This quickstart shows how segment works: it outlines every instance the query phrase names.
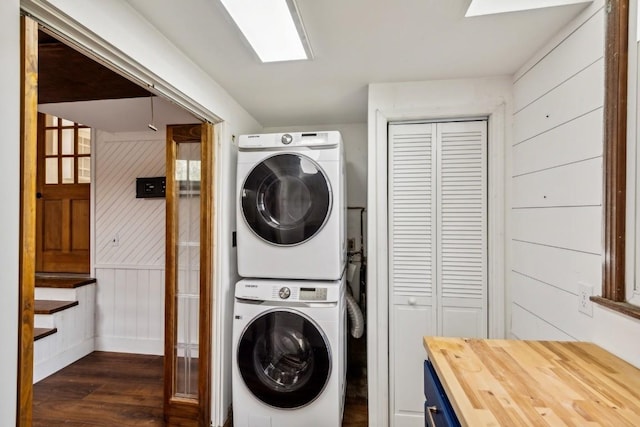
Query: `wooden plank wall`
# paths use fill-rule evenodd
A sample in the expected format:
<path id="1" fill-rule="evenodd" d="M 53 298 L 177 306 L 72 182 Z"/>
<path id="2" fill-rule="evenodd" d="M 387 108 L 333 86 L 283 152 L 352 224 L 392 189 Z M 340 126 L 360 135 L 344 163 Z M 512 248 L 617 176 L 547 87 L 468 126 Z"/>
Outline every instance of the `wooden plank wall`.
<path id="1" fill-rule="evenodd" d="M 165 199 L 135 199 L 135 183 L 137 177 L 165 176 L 165 132 L 149 132 L 112 134 L 98 131 L 97 135 L 96 162 L 96 261 L 96 275 L 99 285 L 97 289 L 96 336 L 96 350 L 156 354 L 163 354 L 164 332 L 164 283 Z M 113 240 L 117 235 L 118 243 L 113 245 Z"/>
<path id="2" fill-rule="evenodd" d="M 593 319 L 578 311 L 578 284 L 582 282 L 594 287 L 594 293 L 599 293 L 601 284 L 602 218 L 602 133 L 604 90 L 604 10 L 602 1 L 597 1 L 567 27 L 568 31 L 545 48 L 534 61 L 517 73 L 514 82 L 514 139 L 512 149 L 511 212 L 511 271 L 509 275 L 511 294 L 511 332 L 514 337 L 524 339 L 584 340 L 590 338 Z"/>

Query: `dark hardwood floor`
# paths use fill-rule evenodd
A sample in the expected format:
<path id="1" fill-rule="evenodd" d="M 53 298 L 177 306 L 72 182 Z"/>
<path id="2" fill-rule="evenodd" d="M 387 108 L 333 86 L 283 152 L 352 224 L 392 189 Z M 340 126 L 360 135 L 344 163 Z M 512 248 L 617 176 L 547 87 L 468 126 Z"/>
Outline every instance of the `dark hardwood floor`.
<path id="1" fill-rule="evenodd" d="M 84 426 L 88 427 L 143 426 L 165 426 L 162 417 L 162 357 L 155 356 L 100 352 L 95 352 L 34 385 L 33 427 L 56 427 L 60 426 L 77 427 Z M 367 427 L 367 411 L 366 400 L 349 398 L 346 403 L 343 427 Z"/>

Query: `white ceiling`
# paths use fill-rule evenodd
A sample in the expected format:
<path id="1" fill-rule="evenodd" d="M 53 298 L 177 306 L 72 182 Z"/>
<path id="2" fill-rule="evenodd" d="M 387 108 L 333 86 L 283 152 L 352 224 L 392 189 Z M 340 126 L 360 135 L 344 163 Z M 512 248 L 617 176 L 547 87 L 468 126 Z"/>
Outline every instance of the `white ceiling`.
<path id="1" fill-rule="evenodd" d="M 311 125 L 366 122 L 367 84 L 375 82 L 392 82 L 511 75 L 560 29 L 582 10 L 587 4 L 579 4 L 495 15 L 463 18 L 470 0 L 296 0 L 315 56 L 312 61 L 261 64 L 218 0 L 125 0 L 215 79 L 252 115 L 264 126 Z"/>
<path id="2" fill-rule="evenodd" d="M 137 132 L 150 131 L 148 125 L 153 124 L 159 130 L 164 130 L 168 124 L 182 124 L 197 123 L 201 122 L 185 110 L 159 97 L 154 97 L 154 112 L 153 123 L 151 119 L 151 112 L 150 97 L 140 98 L 117 99 L 43 104 L 38 105 L 38 111 L 49 114 L 101 130 L 109 132 Z"/>

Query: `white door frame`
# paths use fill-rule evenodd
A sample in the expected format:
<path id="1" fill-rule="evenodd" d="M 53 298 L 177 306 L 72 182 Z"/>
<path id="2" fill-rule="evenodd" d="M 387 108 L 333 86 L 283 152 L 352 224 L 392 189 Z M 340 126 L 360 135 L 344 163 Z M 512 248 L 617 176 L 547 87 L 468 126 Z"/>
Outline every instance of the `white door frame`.
<path id="1" fill-rule="evenodd" d="M 388 225 L 388 125 L 389 121 L 416 120 L 443 120 L 461 118 L 488 117 L 488 317 L 488 332 L 490 338 L 505 338 L 506 303 L 505 296 L 505 183 L 505 142 L 506 107 L 504 102 L 488 103 L 444 107 L 436 106 L 409 110 L 398 106 L 369 113 L 368 133 L 368 244 L 367 311 L 367 349 L 369 416 L 369 426 L 387 426 L 390 420 L 389 369 Z"/>

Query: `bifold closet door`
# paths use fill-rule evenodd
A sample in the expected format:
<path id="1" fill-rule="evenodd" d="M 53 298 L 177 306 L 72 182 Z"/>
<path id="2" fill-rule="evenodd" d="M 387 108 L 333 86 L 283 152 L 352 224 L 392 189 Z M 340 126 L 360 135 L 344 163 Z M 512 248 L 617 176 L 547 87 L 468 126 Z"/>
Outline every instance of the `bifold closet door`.
<path id="1" fill-rule="evenodd" d="M 422 376 L 419 371 L 425 356 L 422 341 L 423 335 L 437 335 L 436 284 L 436 204 L 437 184 L 435 169 L 437 155 L 436 124 L 394 124 L 389 126 L 389 245 L 389 307 L 390 325 L 389 348 L 391 424 L 405 426 L 424 425 L 420 423 L 424 399 Z"/>
<path id="2" fill-rule="evenodd" d="M 389 299 L 390 332 L 389 341 L 391 426 L 423 426 L 424 397 L 421 370 L 425 356 L 421 337 L 428 335 L 486 337 L 487 333 L 487 189 L 487 121 L 482 121 L 438 123 L 398 123 L 389 125 Z"/>
<path id="3" fill-rule="evenodd" d="M 482 121 L 438 123 L 436 132 L 438 144 L 437 157 L 437 211 L 436 215 L 437 291 L 438 335 L 486 338 L 487 334 L 487 121 Z"/>

